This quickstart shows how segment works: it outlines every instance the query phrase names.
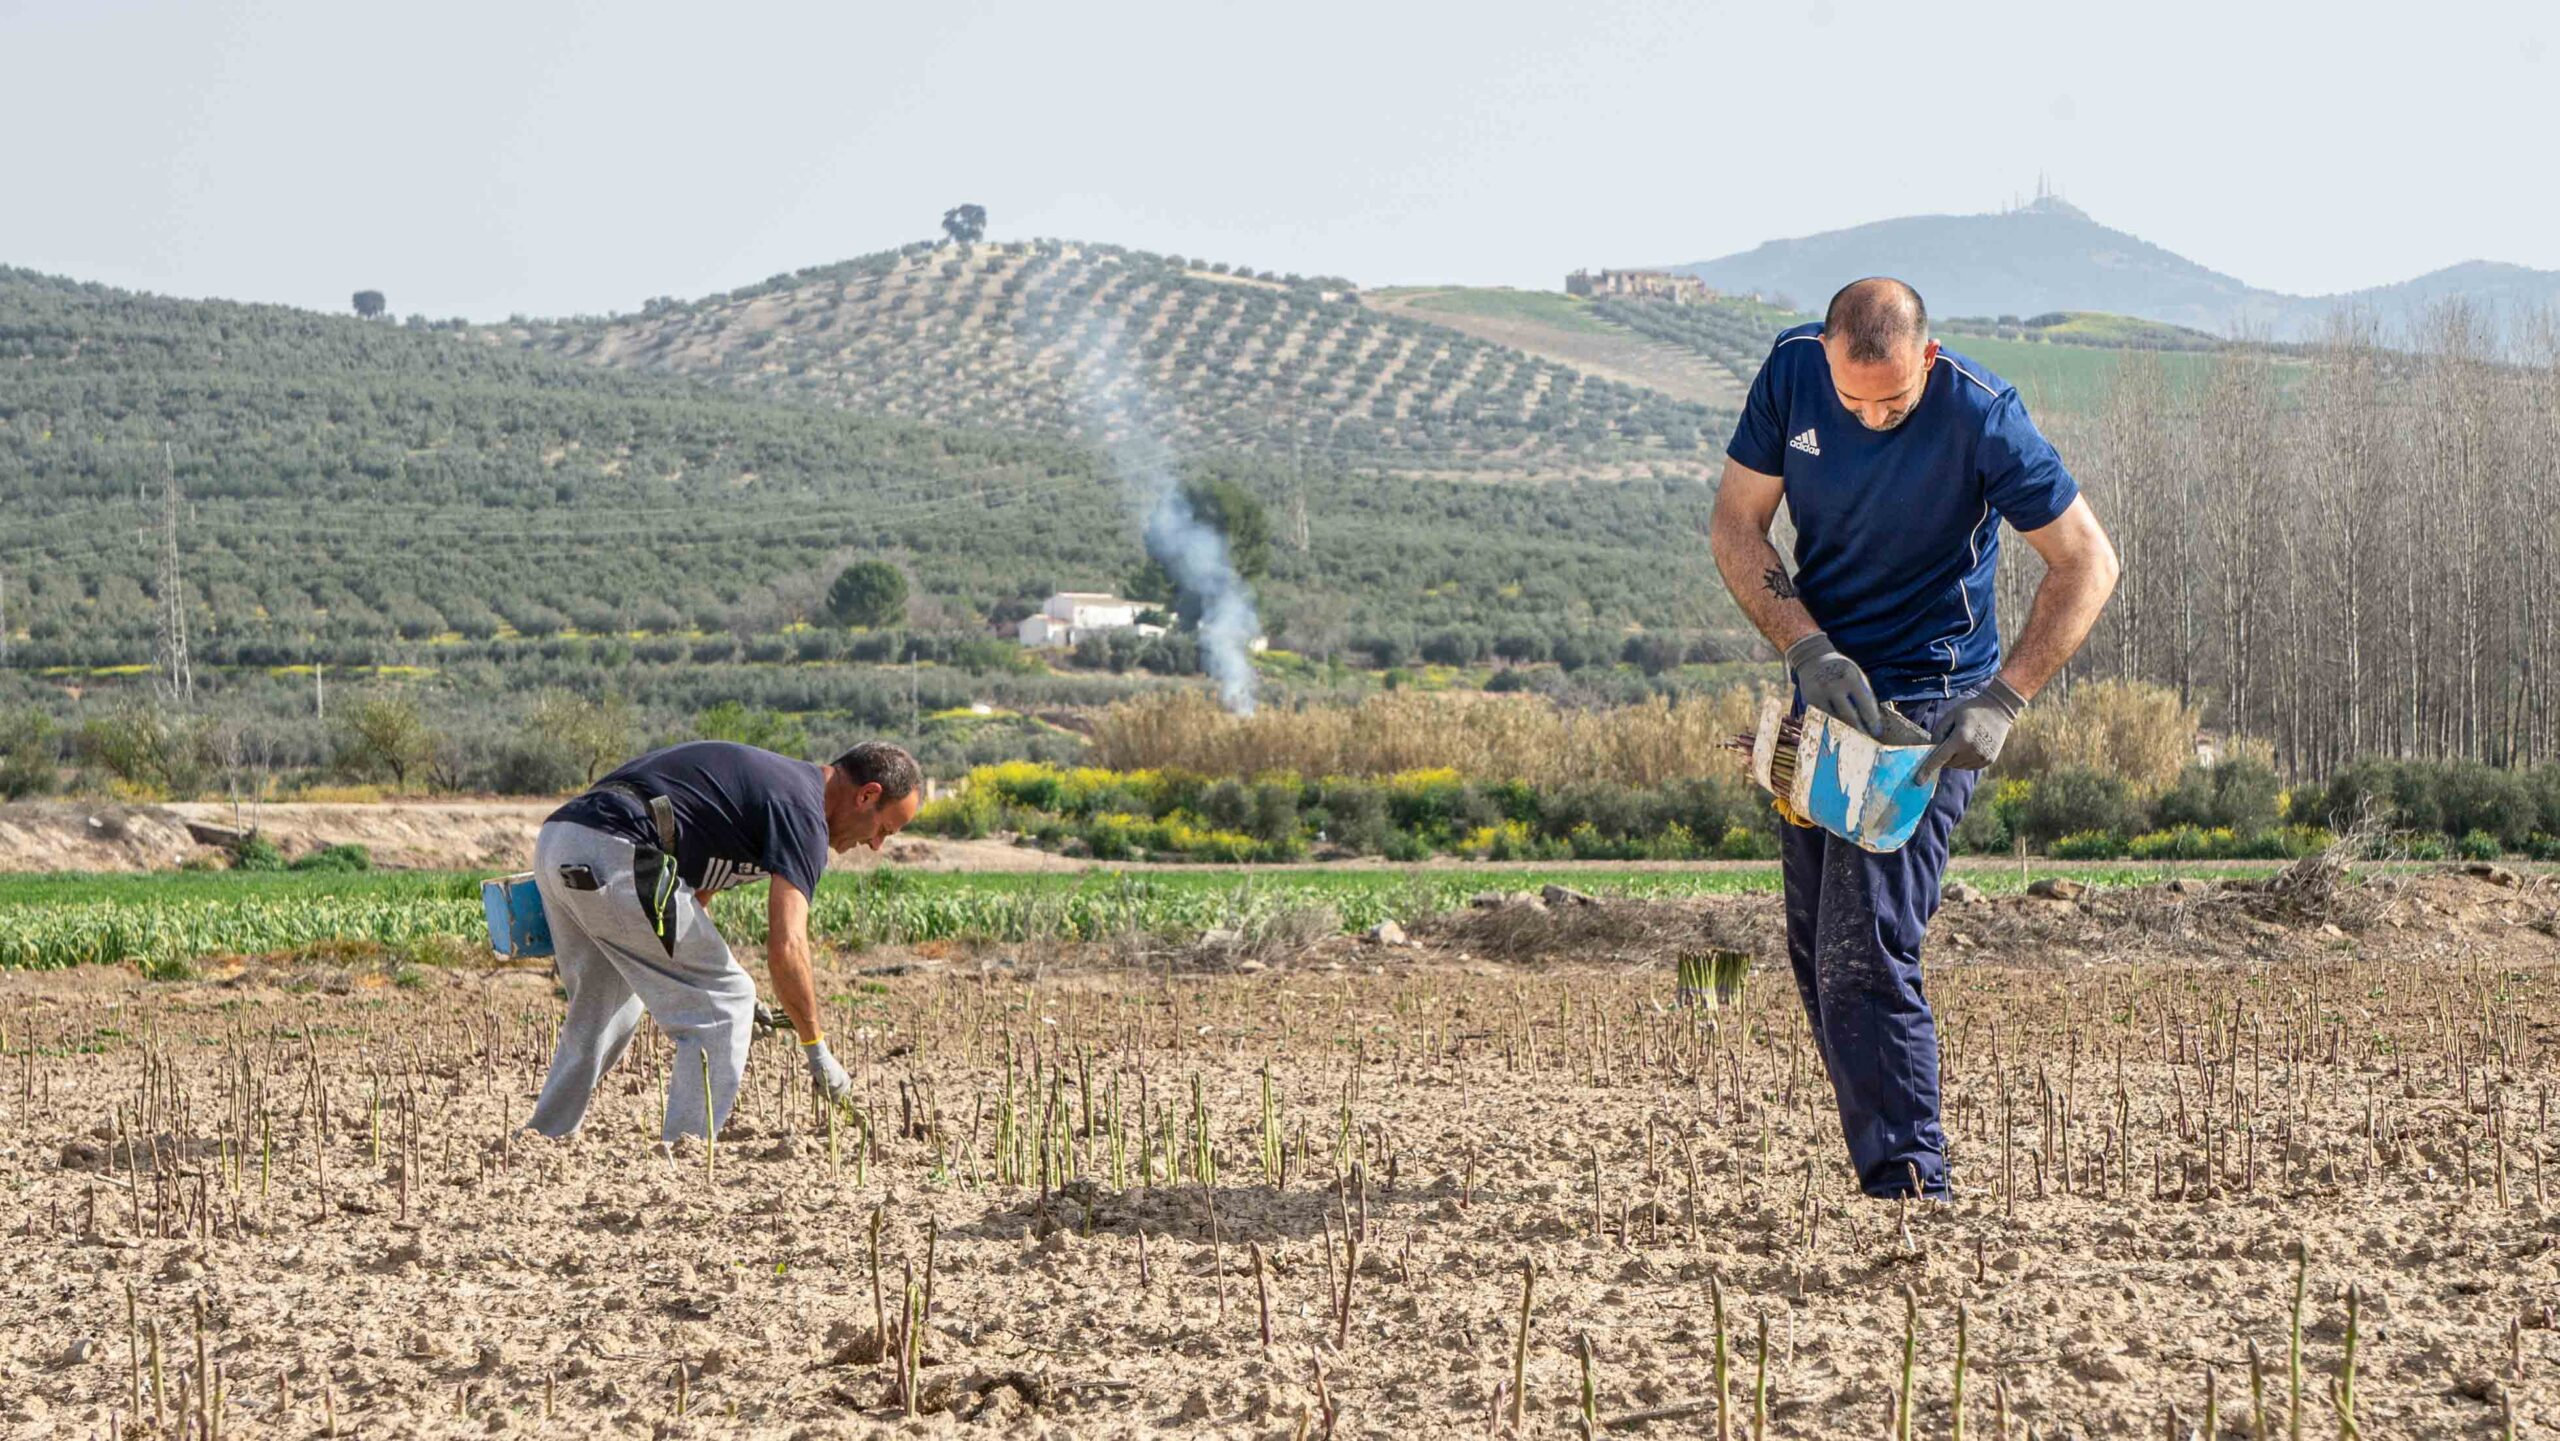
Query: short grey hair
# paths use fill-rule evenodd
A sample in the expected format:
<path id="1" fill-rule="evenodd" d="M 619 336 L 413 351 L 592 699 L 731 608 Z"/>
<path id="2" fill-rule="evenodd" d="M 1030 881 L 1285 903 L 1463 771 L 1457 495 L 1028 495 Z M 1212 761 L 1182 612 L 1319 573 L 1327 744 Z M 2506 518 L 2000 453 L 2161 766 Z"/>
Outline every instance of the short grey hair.
<path id="1" fill-rule="evenodd" d="M 1925 345 L 1928 338 L 1927 308 L 1916 290 L 1905 282 L 1888 277 L 1868 277 L 1842 288 L 1831 300 L 1825 318 L 1824 338 L 1840 340 L 1847 348 L 1846 359 L 1855 364 L 1882 364 L 1896 359 L 1902 344 Z"/>
<path id="2" fill-rule="evenodd" d="M 854 785 L 879 784 L 883 800 L 899 800 L 916 791 L 922 782 L 920 768 L 914 757 L 902 747 L 882 741 L 867 741 L 852 746 L 833 761 L 832 766 Z"/>

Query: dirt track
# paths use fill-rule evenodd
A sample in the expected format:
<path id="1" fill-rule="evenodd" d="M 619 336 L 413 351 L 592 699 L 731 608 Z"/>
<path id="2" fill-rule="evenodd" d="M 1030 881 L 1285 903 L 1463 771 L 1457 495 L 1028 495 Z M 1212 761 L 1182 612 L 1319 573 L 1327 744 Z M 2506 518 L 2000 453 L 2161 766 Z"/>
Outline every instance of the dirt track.
<path id="1" fill-rule="evenodd" d="M 253 825 L 291 857 L 342 842 L 364 845 L 378 866 L 406 869 L 505 871 L 529 866 L 535 834 L 558 798 L 271 804 L 243 812 L 219 801 L 134 805 L 53 801 L 0 804 L 0 872 L 126 872 L 176 869 L 190 860 L 219 860 L 222 851 L 189 835 L 188 822 L 236 830 Z M 972 841 L 913 836 L 899 839 L 881 856 L 862 850 L 834 857 L 831 869 L 851 870 L 882 864 L 939 871 L 1073 871 L 1129 868 L 1138 863 L 1083 861 L 996 839 Z M 1557 871 L 1583 866 L 1604 871 L 1768 870 L 1771 863 L 1755 861 L 1493 862 L 1444 858 L 1422 863 L 1420 868 Z M 2059 862 L 2037 859 L 2037 874 L 2124 869 L 2121 862 Z M 2015 861 L 1960 856 L 1951 864 L 1958 875 L 2017 869 Z M 1414 864 L 1371 857 L 1322 863 L 1326 869 L 1415 869 Z M 2184 862 L 2178 869 L 2206 874 L 2233 867 L 2264 868 L 2258 863 Z M 1288 868 L 1173 864 L 1159 868 L 1267 873 Z"/>
<path id="2" fill-rule="evenodd" d="M 0 806 L 0 871 L 134 871 L 174 869 L 189 860 L 216 857 L 220 852 L 189 835 L 188 822 L 237 830 L 254 827 L 293 857 L 340 842 L 364 845 L 378 865 L 403 869 L 510 870 L 530 865 L 535 832 L 559 799 L 426 800 L 358 804 L 278 803 L 238 810 L 226 802 L 185 802 L 143 806 L 34 801 Z M 884 858 L 863 851 L 835 857 L 834 869 L 855 869 L 884 862 L 924 869 L 989 870 L 1075 869 L 1076 864 L 1033 850 L 995 842 L 919 840 L 898 841 Z"/>
<path id="3" fill-rule="evenodd" d="M 652 1151 L 663 1049 L 636 1048 L 574 1144 L 506 1139 L 528 1107 L 558 1006 L 541 972 L 380 974 L 261 964 L 212 980 L 150 987 L 118 972 L 0 976 L 11 1057 L 0 1109 L 0 1172 L 14 1201 L 0 1243 L 0 1418 L 9 1436 L 90 1435 L 132 1404 L 125 1284 L 163 1329 L 169 1405 L 195 1362 L 193 1307 L 201 1297 L 233 1435 L 317 1434 L 325 1405 L 361 1435 L 867 1435 L 897 1423 L 893 1371 L 879 1361 L 866 1220 L 881 1207 L 884 1313 L 932 1252 L 933 1320 L 920 1351 L 924 1431 L 1088 1435 L 1177 1430 L 1231 1436 L 1333 1435 L 1480 1434 L 1508 1401 L 1523 1265 L 1536 1265 L 1525 1413 L 1532 1435 L 1571 1429 L 1587 1335 L 1602 1422 L 1661 1408 L 1680 1414 L 1621 1434 L 1712 1435 L 1713 1277 L 1726 1293 L 1738 1435 L 1747 1434 L 1758 1321 L 1767 1319 L 1770 1435 L 1880 1436 L 1899 1390 L 1907 1286 L 1918 1314 L 1915 1435 L 1948 1433 L 1957 1306 L 1967 1314 L 1969 1429 L 2015 1436 L 2162 1436 L 2170 1403 L 2194 1425 L 2214 1375 L 2224 1435 L 2247 1435 L 2249 1342 L 2267 1358 L 2272 1423 L 2283 1434 L 2295 1242 L 2309 1240 L 2304 1343 L 2307 1435 L 2337 1435 L 2327 1387 L 2344 1370 L 2347 1287 L 2358 1286 L 2355 1402 L 2367 1436 L 2495 1436 L 2507 1391 L 2523 1436 L 2560 1426 L 2560 1217 L 2544 1182 L 2560 993 L 2554 886 L 2438 875 L 2297 915 L 2268 895 L 2097 894 L 2078 904 L 2001 898 L 1952 906 L 1934 973 L 1960 1201 L 1910 1212 L 1854 1196 L 1790 984 L 1765 969 L 1721 1018 L 1674 1012 L 1659 947 L 1686 934 L 1770 946 L 1770 900 L 1462 913 L 1403 950 L 1330 942 L 1300 956 L 1003 951 L 848 958 L 905 974 L 829 977 L 834 1032 L 870 1091 L 876 1155 L 815 1140 L 783 1047 L 759 1044 L 742 1118 L 716 1153 Z M 1285 1171 L 1264 1174 L 1261 1084 L 1269 1067 Z M 1217 1149 L 1215 1185 L 1192 1174 L 1201 1114 Z"/>

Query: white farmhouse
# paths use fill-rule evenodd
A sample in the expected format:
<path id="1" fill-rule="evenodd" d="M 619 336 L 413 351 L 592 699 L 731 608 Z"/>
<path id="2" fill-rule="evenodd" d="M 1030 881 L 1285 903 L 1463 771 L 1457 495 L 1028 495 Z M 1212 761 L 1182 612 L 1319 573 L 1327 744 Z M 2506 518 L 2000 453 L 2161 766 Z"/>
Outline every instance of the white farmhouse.
<path id="1" fill-rule="evenodd" d="M 1027 647 L 1070 648 L 1089 635 L 1125 629 L 1149 636 L 1161 634 L 1163 627 L 1138 624 L 1137 616 L 1144 607 L 1138 602 L 1101 593 L 1062 592 L 1049 597 L 1040 611 L 1017 622 L 1019 642 Z"/>

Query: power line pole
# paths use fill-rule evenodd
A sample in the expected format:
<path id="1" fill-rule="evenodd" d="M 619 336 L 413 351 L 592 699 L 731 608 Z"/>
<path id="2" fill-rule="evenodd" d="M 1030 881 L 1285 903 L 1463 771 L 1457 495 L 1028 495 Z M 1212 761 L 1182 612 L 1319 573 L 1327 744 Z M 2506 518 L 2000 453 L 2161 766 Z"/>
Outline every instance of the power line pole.
<path id="1" fill-rule="evenodd" d="M 164 470 L 162 530 L 158 579 L 162 602 L 159 639 L 160 662 L 165 674 L 164 684 L 168 698 L 183 707 L 192 704 L 193 691 L 185 624 L 185 606 L 178 548 L 180 497 L 171 447 L 164 441 Z"/>
<path id="2" fill-rule="evenodd" d="M 7 590 L 7 570 L 5 565 L 0 565 L 0 664 L 6 664 L 10 635 L 6 612 Z"/>
<path id="3" fill-rule="evenodd" d="M 325 722 L 325 690 L 324 683 L 325 661 L 315 660 L 313 669 L 314 679 L 315 720 Z"/>
<path id="4" fill-rule="evenodd" d="M 1301 434 L 1297 421 L 1297 408 L 1294 398 L 1289 403 L 1287 414 L 1290 438 L 1292 537 L 1296 549 L 1303 554 L 1311 548 L 1311 537 L 1306 506 L 1303 472 L 1300 459 Z"/>

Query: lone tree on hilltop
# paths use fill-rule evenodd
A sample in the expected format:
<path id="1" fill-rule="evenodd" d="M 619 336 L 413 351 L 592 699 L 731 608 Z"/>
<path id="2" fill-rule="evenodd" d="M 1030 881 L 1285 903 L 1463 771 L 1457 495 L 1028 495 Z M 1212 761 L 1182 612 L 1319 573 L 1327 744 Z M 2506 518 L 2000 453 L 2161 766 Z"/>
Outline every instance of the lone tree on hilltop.
<path id="1" fill-rule="evenodd" d="M 835 579 L 828 592 L 826 604 L 829 614 L 846 627 L 878 628 L 903 619 L 909 592 L 907 577 L 896 566 L 882 561 L 861 561 L 847 566 Z"/>
<path id="2" fill-rule="evenodd" d="M 941 227 L 955 244 L 973 244 L 984 237 L 987 217 L 984 207 L 976 204 L 963 204 L 946 211 L 941 221 Z"/>
<path id="3" fill-rule="evenodd" d="M 370 319 L 381 317 L 386 311 L 385 295 L 377 290 L 361 290 L 353 294 L 353 308 L 360 317 Z"/>

